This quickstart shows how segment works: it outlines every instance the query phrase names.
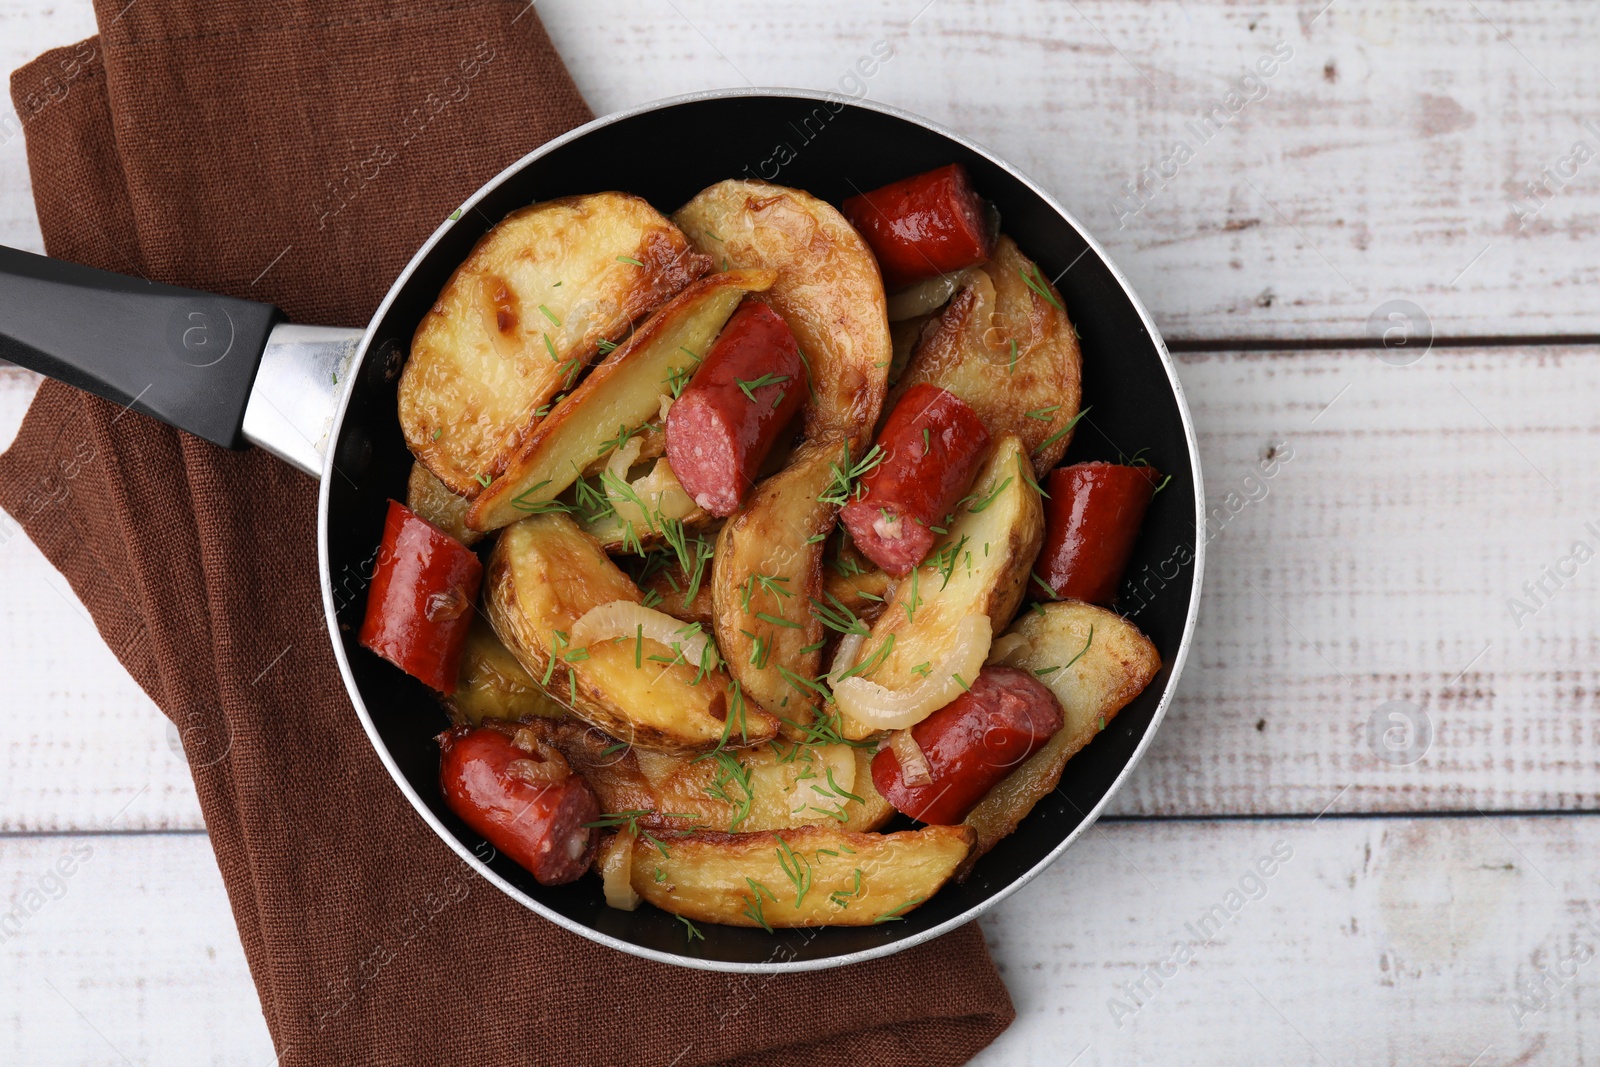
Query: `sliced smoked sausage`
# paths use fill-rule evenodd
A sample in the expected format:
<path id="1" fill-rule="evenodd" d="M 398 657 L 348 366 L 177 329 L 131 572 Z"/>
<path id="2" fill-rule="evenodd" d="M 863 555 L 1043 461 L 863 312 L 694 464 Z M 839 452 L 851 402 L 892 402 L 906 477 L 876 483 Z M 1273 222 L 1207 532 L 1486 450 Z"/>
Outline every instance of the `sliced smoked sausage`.
<path id="1" fill-rule="evenodd" d="M 882 459 L 861 477 L 856 492 L 839 514 L 861 552 L 892 576 L 904 577 L 925 558 L 962 495 L 967 491 L 991 440 L 988 432 L 972 408 L 949 391 L 922 382 L 907 391 L 892 410 L 876 443 Z"/>
<path id="2" fill-rule="evenodd" d="M 359 638 L 360 644 L 447 696 L 455 691 L 460 662 L 482 577 L 481 561 L 471 550 L 397 501 L 390 501 Z"/>
<path id="3" fill-rule="evenodd" d="M 527 730 L 508 724 L 488 724 L 478 727 L 458 727 L 438 736 L 441 752 L 440 785 L 449 808 L 495 848 L 532 873 L 540 884 L 555 885 L 574 881 L 585 872 L 597 848 L 598 831 L 591 826 L 601 815 L 595 795 L 583 777 L 573 773 L 559 752 Z"/>
<path id="4" fill-rule="evenodd" d="M 1137 538 L 1140 526 L 1162 475 L 1153 467 L 1091 462 L 1057 468 L 1047 478 L 1046 530 L 1035 570 L 1057 598 L 1070 598 L 1103 605 L 1112 604 Z"/>
<path id="5" fill-rule="evenodd" d="M 893 291 L 921 280 L 984 263 L 992 256 L 996 236 L 986 208 L 961 164 L 952 164 L 886 185 L 844 201 L 841 211 L 866 240 L 879 261 L 887 290 Z"/>
<path id="6" fill-rule="evenodd" d="M 748 300 L 733 314 L 681 396 L 673 402 L 666 420 L 666 454 L 675 476 L 698 506 L 713 515 L 725 517 L 734 513 L 778 437 L 802 405 L 807 394 L 804 364 L 798 344 L 785 321 L 766 304 Z"/>
<path id="7" fill-rule="evenodd" d="M 1063 726 L 1063 711 L 1052 691 L 1029 672 L 1009 667 L 985 666 L 967 692 L 911 728 L 911 736 L 924 755 L 932 781 L 912 786 L 893 747 L 877 752 L 871 766 L 874 786 L 897 810 L 919 821 L 936 824 L 958 824 L 992 788 Z"/>

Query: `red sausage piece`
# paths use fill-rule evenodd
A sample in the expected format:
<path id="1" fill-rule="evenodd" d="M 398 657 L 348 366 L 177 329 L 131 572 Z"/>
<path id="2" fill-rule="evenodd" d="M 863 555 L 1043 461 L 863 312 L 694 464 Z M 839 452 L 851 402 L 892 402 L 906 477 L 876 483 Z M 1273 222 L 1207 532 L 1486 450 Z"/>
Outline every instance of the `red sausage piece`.
<path id="1" fill-rule="evenodd" d="M 916 786 L 906 786 L 900 762 L 893 749 L 885 748 L 874 757 L 872 767 L 873 784 L 895 808 L 910 817 L 931 824 L 958 824 L 993 787 L 1063 727 L 1063 711 L 1054 693 L 1030 673 L 1015 668 L 992 666 L 983 669 L 968 691 L 912 728 L 910 733 L 928 762 L 932 782 Z"/>
<path id="2" fill-rule="evenodd" d="M 856 496 L 844 505 L 840 516 L 861 552 L 889 574 L 903 578 L 924 559 L 938 536 L 930 527 L 944 527 L 956 503 L 968 489 L 991 438 L 971 407 L 953 394 L 924 382 L 906 391 L 890 414 L 877 441 L 883 459 L 860 479 Z"/>
<path id="3" fill-rule="evenodd" d="M 841 211 L 867 241 L 879 261 L 887 288 L 892 291 L 931 277 L 984 263 L 992 255 L 995 239 L 984 205 L 961 164 L 953 164 L 901 180 L 844 201 Z"/>
<path id="4" fill-rule="evenodd" d="M 1058 598 L 1072 598 L 1103 605 L 1113 604 L 1144 516 L 1162 475 L 1152 467 L 1090 462 L 1059 468 L 1050 473 L 1047 480 L 1046 529 L 1036 570 Z"/>
<path id="5" fill-rule="evenodd" d="M 482 576 L 481 562 L 469 549 L 398 502 L 391 499 L 359 639 L 359 643 L 446 696 L 454 692 L 459 664 Z"/>
<path id="6" fill-rule="evenodd" d="M 599 820 L 599 804 L 584 778 L 573 773 L 558 751 L 534 738 L 530 731 L 496 726 L 458 727 L 439 736 L 441 751 L 440 785 L 449 808 L 495 848 L 532 873 L 540 884 L 557 885 L 577 880 L 589 866 L 597 846 L 598 830 L 584 825 Z"/>
<path id="7" fill-rule="evenodd" d="M 733 513 L 780 434 L 802 404 L 807 392 L 804 364 L 798 344 L 785 321 L 767 305 L 752 301 L 744 303 L 729 320 L 688 386 L 667 412 L 665 449 L 674 474 L 696 504 L 711 514 L 725 517 Z"/>

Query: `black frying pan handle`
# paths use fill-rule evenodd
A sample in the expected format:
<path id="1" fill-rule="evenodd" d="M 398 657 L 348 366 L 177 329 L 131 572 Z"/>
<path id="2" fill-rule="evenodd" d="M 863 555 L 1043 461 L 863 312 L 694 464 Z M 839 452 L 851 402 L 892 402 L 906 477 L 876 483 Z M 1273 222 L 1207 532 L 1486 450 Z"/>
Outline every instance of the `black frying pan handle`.
<path id="1" fill-rule="evenodd" d="M 243 448 L 242 422 L 260 359 L 273 324 L 283 317 L 270 305 L 154 283 L 0 246 L 0 358 L 85 390 L 226 447 Z"/>

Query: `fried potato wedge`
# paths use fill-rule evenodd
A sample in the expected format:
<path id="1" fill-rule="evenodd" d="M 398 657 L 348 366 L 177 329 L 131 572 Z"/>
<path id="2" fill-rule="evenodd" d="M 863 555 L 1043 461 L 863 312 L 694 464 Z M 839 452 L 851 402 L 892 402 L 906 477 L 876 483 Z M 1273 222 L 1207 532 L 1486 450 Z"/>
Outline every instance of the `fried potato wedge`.
<path id="1" fill-rule="evenodd" d="M 823 596 L 822 545 L 837 519 L 837 507 L 820 500 L 834 480 L 834 469 L 845 449 L 841 439 L 802 444 L 787 467 L 760 483 L 720 531 L 712 564 L 713 632 L 731 675 L 739 682 L 745 696 L 773 714 L 802 725 L 810 723 L 818 694 L 804 684 L 818 675 L 823 626 L 810 607 Z"/>
<path id="2" fill-rule="evenodd" d="M 416 513 L 465 545 L 471 546 L 483 537 L 482 533 L 465 526 L 465 517 L 471 502 L 453 492 L 420 462 L 415 462 L 408 480 L 406 505 Z"/>
<path id="3" fill-rule="evenodd" d="M 500 473 L 541 417 L 539 412 L 595 358 L 601 341 L 620 339 L 633 322 L 711 268 L 711 259 L 692 251 L 679 230 L 641 198 L 615 191 L 542 202 L 512 213 L 491 229 L 452 275 L 416 331 L 399 388 L 399 416 L 408 447 L 451 491 L 470 497 Z"/>
<path id="4" fill-rule="evenodd" d="M 971 269 L 941 315 L 924 328 L 903 373 L 897 378 L 891 404 L 910 387 L 923 381 L 944 388 L 968 402 L 994 438 L 1010 432 L 1023 438 L 1039 479 L 1060 461 L 1069 443 L 1081 399 L 1081 353 L 1076 331 L 1053 284 L 1008 236 L 1000 236 L 992 259 L 982 267 Z"/>
<path id="5" fill-rule="evenodd" d="M 892 351 L 883 286 L 876 260 L 862 238 L 834 207 L 800 190 L 758 181 L 728 180 L 704 189 L 672 216 L 696 249 L 711 256 L 722 269 L 764 268 L 777 270 L 779 279 L 761 298 L 783 317 L 794 334 L 806 359 L 812 397 L 805 414 L 806 436 L 815 439 L 832 434 L 850 440 L 857 456 L 870 439 L 884 400 Z"/>
<path id="6" fill-rule="evenodd" d="M 777 276 L 773 271 L 729 271 L 697 280 L 643 322 L 626 343 L 607 356 L 575 390 L 558 402 L 507 465 L 504 473 L 476 497 L 467 521 L 474 529 L 494 530 L 542 509 L 573 484 L 587 466 L 613 449 L 619 437 L 631 433 L 660 415 L 661 399 L 686 382 L 746 293 L 770 288 Z"/>
<path id="7" fill-rule="evenodd" d="M 755 831 L 825 825 L 858 832 L 877 829 L 893 815 L 893 810 L 872 785 L 870 767 L 872 749 L 840 744 L 772 744 L 720 753 L 713 757 L 691 758 L 618 745 L 608 734 L 575 720 L 534 723 L 530 726 L 559 750 L 594 789 L 603 811 L 640 813 L 635 824 L 655 832 L 676 830 Z"/>
<path id="8" fill-rule="evenodd" d="M 642 837 L 633 842 L 631 883 L 635 893 L 666 911 L 697 921 L 770 929 L 824 925 L 865 926 L 902 917 L 938 892 L 966 857 L 974 838 L 971 829 L 957 826 L 934 826 L 890 834 L 858 833 L 820 826 L 790 830 L 731 834 L 705 833 L 663 840 L 667 855 Z"/>
<path id="9" fill-rule="evenodd" d="M 1044 521 L 1041 499 L 1027 476 L 1031 471 L 1021 438 L 1008 434 L 995 444 L 947 531 L 913 575 L 900 581 L 862 647 L 856 663 L 873 664 L 860 675 L 892 691 L 918 684 L 954 645 L 956 626 L 969 615 L 987 615 L 994 634 L 1009 625 L 1030 581 L 1033 564 L 1042 542 Z M 861 739 L 874 731 L 846 715 L 841 731 L 846 738 Z"/>
<path id="10" fill-rule="evenodd" d="M 978 835 L 968 866 L 1011 832 L 1041 799 L 1057 787 L 1067 761 L 1091 741 L 1118 712 L 1142 692 L 1162 666 L 1155 646 L 1130 622 L 1113 612 L 1075 600 L 1042 604 L 1040 612 L 1027 612 L 1008 633 L 1022 637 L 1022 643 L 1007 641 L 1010 649 L 995 662 L 1035 672 L 1057 697 L 1064 711 L 1063 728 L 984 797 L 963 822 Z"/>
<path id="11" fill-rule="evenodd" d="M 442 699 L 455 725 L 478 725 L 485 719 L 516 720 L 531 718 L 559 718 L 567 715 L 567 709 L 546 692 L 499 639 L 482 615 L 477 614 L 469 630 L 463 652 L 455 694 Z"/>
<path id="12" fill-rule="evenodd" d="M 853 614 L 869 623 L 875 622 L 882 614 L 886 606 L 892 580 L 888 574 L 868 563 L 865 567 L 847 575 L 842 575 L 831 569 L 826 573 L 825 592 Z"/>
<path id="13" fill-rule="evenodd" d="M 698 623 L 708 632 L 713 632 L 715 614 L 708 572 L 697 586 L 681 566 L 674 562 L 658 568 L 653 568 L 637 580 L 641 590 L 649 600 L 652 592 L 661 600 L 654 605 L 657 609 L 686 623 Z M 711 537 L 714 545 L 714 536 L 709 532 L 701 536 Z"/>
<path id="14" fill-rule="evenodd" d="M 615 601 L 642 601 L 638 588 L 570 518 L 560 513 L 528 517 L 503 531 L 491 555 L 485 581 L 486 612 L 496 634 L 528 672 L 551 693 L 565 698 L 574 714 L 619 739 L 644 748 L 692 754 L 711 749 L 728 734 L 728 744 L 757 744 L 773 738 L 777 720 L 741 698 L 720 666 L 704 672 L 655 639 L 599 641 L 582 650 L 570 650 L 567 639 L 575 622 L 592 608 Z"/>

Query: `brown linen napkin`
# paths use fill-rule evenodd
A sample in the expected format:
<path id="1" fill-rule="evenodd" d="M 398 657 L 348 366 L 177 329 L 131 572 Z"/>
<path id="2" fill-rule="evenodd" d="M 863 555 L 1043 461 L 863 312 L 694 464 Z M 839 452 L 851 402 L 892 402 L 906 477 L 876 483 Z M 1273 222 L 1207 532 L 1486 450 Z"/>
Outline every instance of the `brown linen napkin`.
<path id="1" fill-rule="evenodd" d="M 959 1064 L 992 1040 L 1015 1014 L 975 925 L 892 958 L 835 971 L 772 978 L 707 974 L 640 961 L 569 934 L 510 901 L 459 863 L 409 808 L 376 759 L 342 689 L 322 622 L 314 553 L 315 484 L 262 452 L 230 453 L 55 383 L 44 384 L 0 470 L 0 501 L 69 580 L 118 658 L 179 728 L 261 1002 L 283 1064 L 384 1063 Z M 98 0 L 101 37 L 48 53 L 12 75 L 13 98 L 24 123 L 39 217 L 49 254 L 108 269 L 275 303 L 301 323 L 362 324 L 415 247 L 474 187 L 534 146 L 590 117 L 529 3 L 355 3 L 331 13 L 304 2 L 264 7 L 239 0 Z"/>

